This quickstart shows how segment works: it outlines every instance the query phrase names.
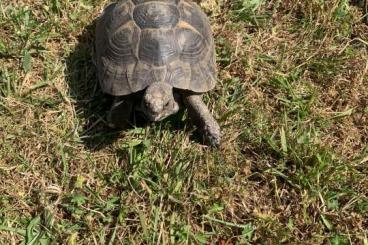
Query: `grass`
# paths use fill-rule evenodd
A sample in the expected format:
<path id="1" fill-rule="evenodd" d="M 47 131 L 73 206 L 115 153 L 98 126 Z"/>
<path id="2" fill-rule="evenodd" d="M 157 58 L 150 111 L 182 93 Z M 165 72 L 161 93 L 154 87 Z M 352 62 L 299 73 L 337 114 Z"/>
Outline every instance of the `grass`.
<path id="1" fill-rule="evenodd" d="M 210 18 L 216 41 L 219 81 L 215 89 L 204 98 L 222 126 L 224 137 L 221 149 L 210 149 L 198 143 L 194 130 L 185 113 L 181 113 L 163 122 L 119 132 L 108 129 L 104 117 L 110 101 L 101 94 L 97 83 L 93 58 L 94 21 L 108 1 L 98 0 L 71 1 L 49 0 L 32 2 L 4 0 L 0 5 L 0 244 L 9 244 L 281 244 L 368 244 L 368 50 L 368 26 L 364 23 L 363 10 L 345 0 L 277 1 L 203 0 L 201 6 Z"/>

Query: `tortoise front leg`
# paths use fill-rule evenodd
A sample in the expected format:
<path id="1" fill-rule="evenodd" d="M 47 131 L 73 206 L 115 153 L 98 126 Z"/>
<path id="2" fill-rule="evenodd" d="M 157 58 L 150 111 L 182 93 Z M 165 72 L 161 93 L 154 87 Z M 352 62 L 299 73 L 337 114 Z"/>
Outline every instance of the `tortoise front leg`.
<path id="1" fill-rule="evenodd" d="M 107 119 L 109 126 L 113 128 L 118 128 L 122 129 L 126 128 L 130 125 L 130 121 L 133 109 L 133 101 L 129 98 L 119 97 L 115 97 L 113 104 L 109 112 L 108 111 Z"/>
<path id="2" fill-rule="evenodd" d="M 190 117 L 199 128 L 203 136 L 203 139 L 205 143 L 210 145 L 216 147 L 220 145 L 221 135 L 220 127 L 204 103 L 201 95 L 193 94 L 187 94 L 183 96 L 183 101 L 187 108 Z"/>

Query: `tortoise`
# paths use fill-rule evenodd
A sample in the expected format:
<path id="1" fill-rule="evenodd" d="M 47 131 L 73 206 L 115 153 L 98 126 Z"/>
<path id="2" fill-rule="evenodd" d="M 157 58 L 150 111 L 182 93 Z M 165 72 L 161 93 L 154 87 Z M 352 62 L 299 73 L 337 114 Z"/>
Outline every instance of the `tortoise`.
<path id="1" fill-rule="evenodd" d="M 202 95 L 215 87 L 217 73 L 216 69 L 215 52 L 213 36 L 209 21 L 207 17 L 196 3 L 189 0 L 123 0 L 111 4 L 106 7 L 97 21 L 95 42 L 98 79 L 103 92 L 114 97 L 114 101 L 107 116 L 108 124 L 113 127 L 124 128 L 130 120 L 132 113 L 136 111 L 140 112 L 150 121 L 159 121 L 177 112 L 181 108 L 186 108 L 191 119 L 199 129 L 205 143 L 211 146 L 219 146 L 222 131 L 202 99 Z"/>

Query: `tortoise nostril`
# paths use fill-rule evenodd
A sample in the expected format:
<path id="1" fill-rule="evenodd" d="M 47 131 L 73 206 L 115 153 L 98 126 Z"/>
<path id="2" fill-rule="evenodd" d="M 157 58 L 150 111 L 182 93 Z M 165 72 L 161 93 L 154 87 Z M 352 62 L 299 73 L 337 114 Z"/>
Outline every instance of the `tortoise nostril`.
<path id="1" fill-rule="evenodd" d="M 151 102 L 146 102 L 146 109 L 151 112 L 155 114 L 156 114 L 162 111 L 163 108 L 162 103 L 155 101 L 149 101 Z"/>

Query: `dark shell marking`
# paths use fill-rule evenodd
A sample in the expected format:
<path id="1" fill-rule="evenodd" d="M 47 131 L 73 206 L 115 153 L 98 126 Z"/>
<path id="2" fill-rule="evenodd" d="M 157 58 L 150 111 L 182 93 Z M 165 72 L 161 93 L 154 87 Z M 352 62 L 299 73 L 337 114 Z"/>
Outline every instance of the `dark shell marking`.
<path id="1" fill-rule="evenodd" d="M 129 81 L 130 80 L 128 76 L 133 73 L 134 64 L 124 65 L 118 65 L 103 57 L 100 66 L 103 67 L 103 72 L 99 73 L 99 81 L 106 81 L 102 85 L 103 91 L 110 94 L 114 94 L 118 93 L 123 94 L 127 94 L 131 93 L 132 89 L 130 86 Z"/>
<path id="2" fill-rule="evenodd" d="M 188 89 L 189 87 L 189 80 L 187 76 L 188 74 L 184 69 L 183 67 L 176 67 L 169 72 L 167 76 L 167 82 L 171 84 L 174 87 L 185 89 Z"/>
<path id="3" fill-rule="evenodd" d="M 107 23 L 109 30 L 114 31 L 122 25 L 123 25 L 132 19 L 131 13 L 134 7 L 130 2 L 126 2 L 128 3 L 118 3 L 113 10 L 113 12 L 110 17 L 109 22 Z"/>
<path id="4" fill-rule="evenodd" d="M 207 47 L 207 46 L 203 37 L 198 33 L 191 31 L 193 30 L 187 29 L 179 29 L 176 33 L 178 42 L 180 49 L 181 53 L 180 56 L 181 60 L 185 61 L 186 62 L 193 63 L 197 62 L 202 59 Z"/>
<path id="5" fill-rule="evenodd" d="M 138 26 L 143 29 L 148 28 L 171 28 L 175 26 L 178 22 L 179 18 L 179 13 L 176 7 L 172 5 L 162 4 L 158 4 L 154 2 L 150 2 L 145 4 L 140 5 L 135 8 L 133 13 L 133 17 Z"/>
<path id="6" fill-rule="evenodd" d="M 106 54 L 106 56 L 111 58 L 111 60 L 118 64 L 120 63 L 123 64 L 135 62 L 136 58 L 134 54 L 133 45 L 132 39 L 133 33 L 132 29 L 128 28 L 122 28 L 115 32 L 114 34 L 111 38 L 105 54 Z"/>
<path id="7" fill-rule="evenodd" d="M 178 57 L 178 50 L 176 42 L 175 43 L 174 32 L 171 30 L 166 31 L 162 30 L 145 30 L 142 32 L 139 50 L 139 58 L 144 61 L 148 63 L 154 64 L 156 66 L 162 66 L 168 63 Z"/>
<path id="8" fill-rule="evenodd" d="M 151 83 L 154 78 L 154 74 L 152 73 L 152 69 L 150 65 L 147 65 L 141 62 L 138 62 L 135 67 L 132 76 L 133 74 L 130 85 L 131 86 L 133 91 L 138 91 L 143 89 Z"/>

